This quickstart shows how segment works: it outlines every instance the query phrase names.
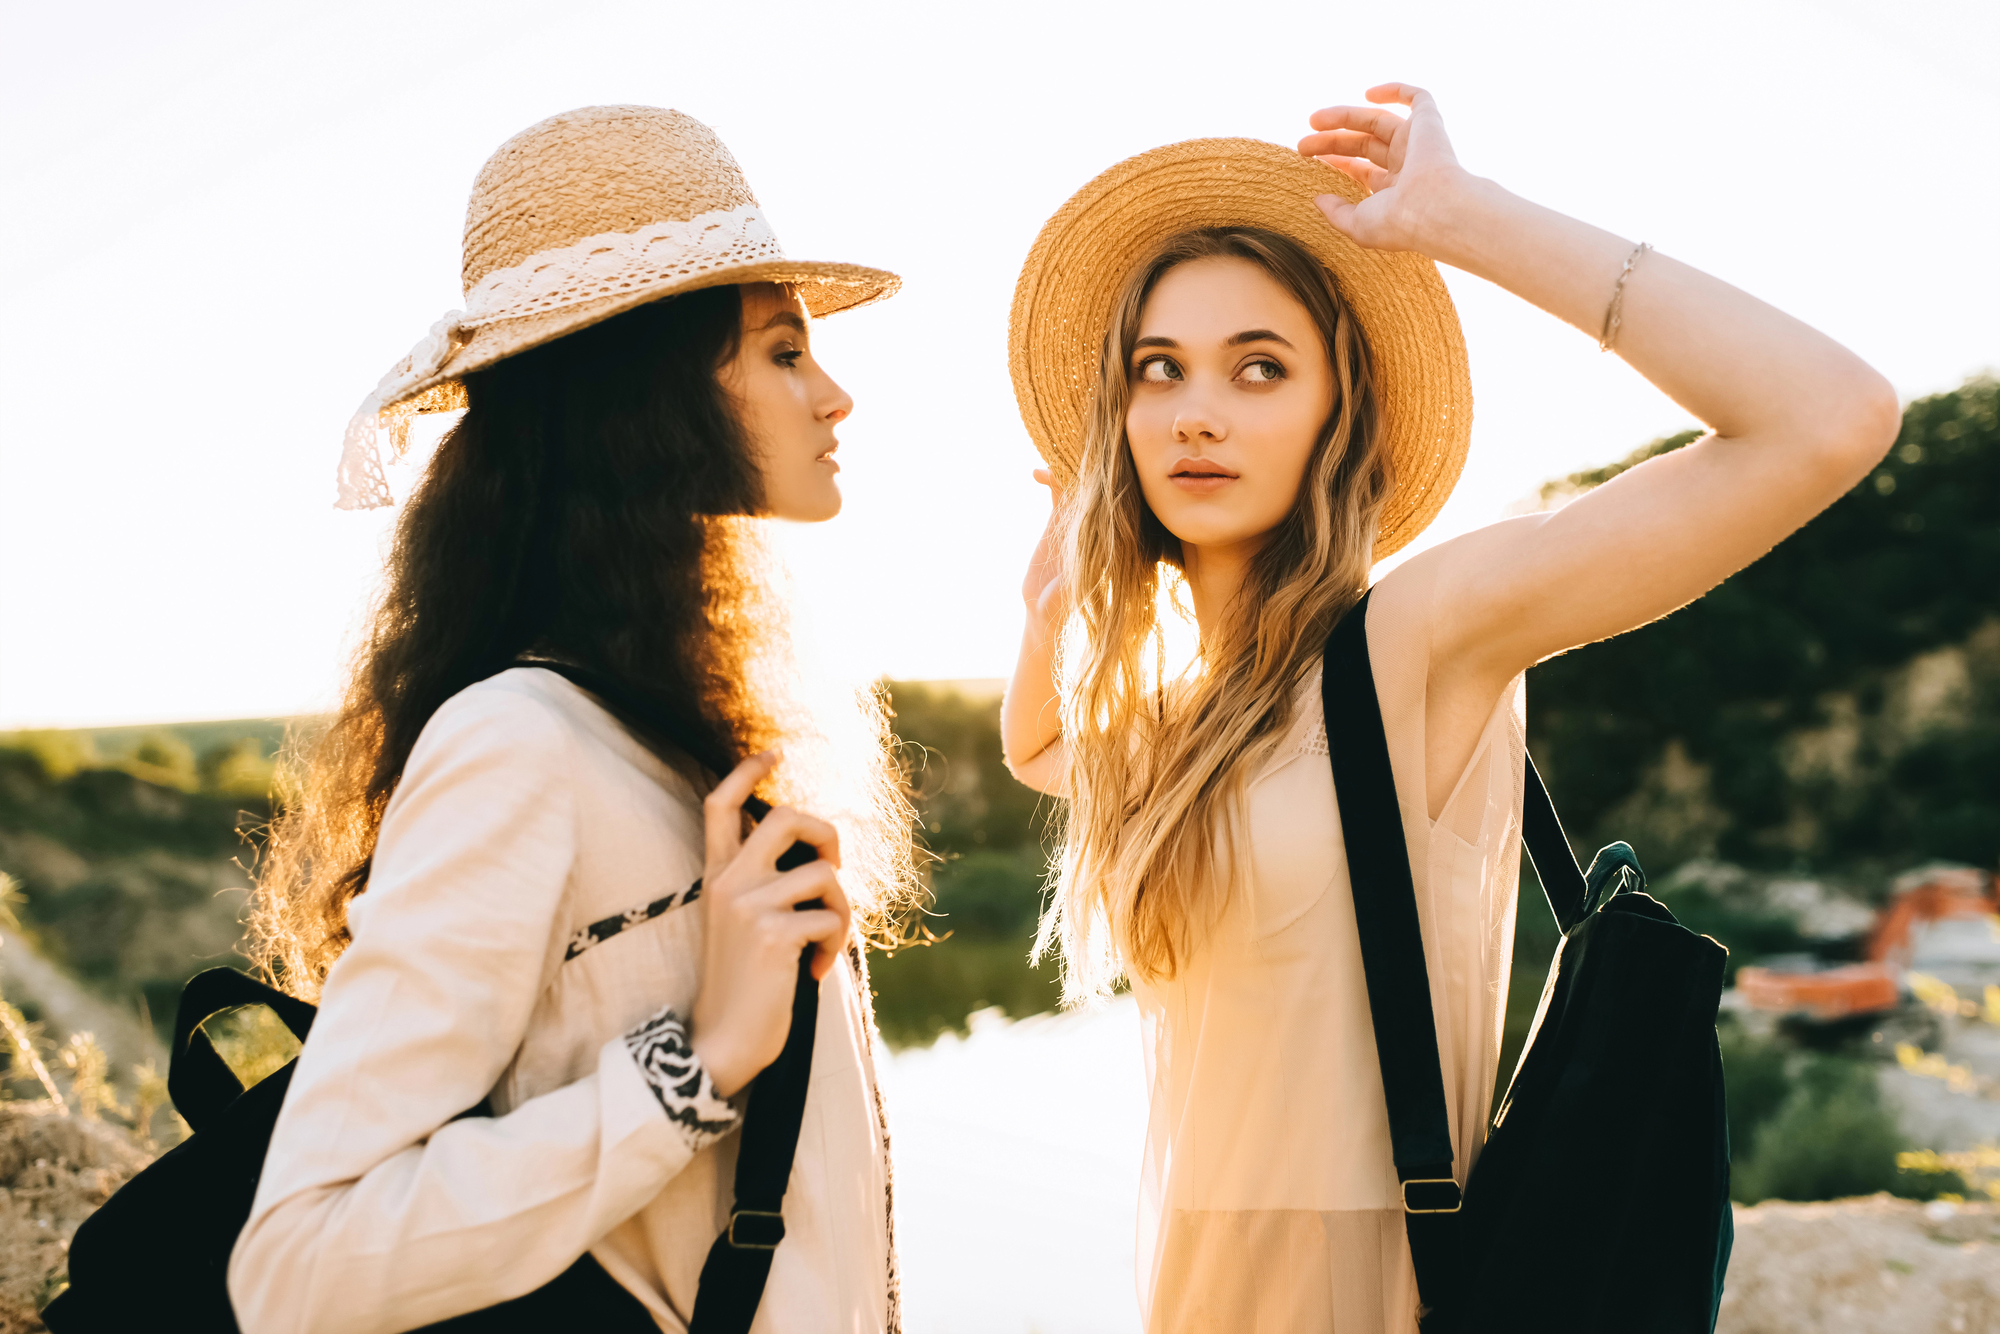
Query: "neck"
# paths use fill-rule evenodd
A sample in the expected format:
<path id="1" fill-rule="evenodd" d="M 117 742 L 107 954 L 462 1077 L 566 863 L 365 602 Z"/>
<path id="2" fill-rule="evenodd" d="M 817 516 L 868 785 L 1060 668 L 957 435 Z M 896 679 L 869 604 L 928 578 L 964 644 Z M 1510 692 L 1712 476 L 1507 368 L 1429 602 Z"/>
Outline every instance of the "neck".
<path id="1" fill-rule="evenodd" d="M 1243 587 L 1258 547 L 1256 543 L 1244 542 L 1198 547 L 1183 543 L 1183 563 L 1197 622 L 1204 640 L 1221 630 Z"/>

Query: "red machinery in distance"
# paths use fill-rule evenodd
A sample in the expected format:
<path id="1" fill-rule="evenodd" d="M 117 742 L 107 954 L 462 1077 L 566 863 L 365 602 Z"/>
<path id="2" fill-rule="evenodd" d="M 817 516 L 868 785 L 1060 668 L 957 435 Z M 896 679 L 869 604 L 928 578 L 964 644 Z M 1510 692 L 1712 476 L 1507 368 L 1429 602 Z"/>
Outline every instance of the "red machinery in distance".
<path id="1" fill-rule="evenodd" d="M 1753 966 L 1740 968 L 1735 982 L 1744 1000 L 1755 1009 L 1804 1014 L 1820 1023 L 1894 1009 L 1899 1003 L 1903 976 L 1912 963 L 1916 927 L 1952 919 L 1990 917 L 2000 911 L 2000 880 L 1982 870 L 1966 867 L 1940 867 L 1904 877 L 1891 901 L 1879 911 L 1865 947 L 1866 961 L 1809 972 Z"/>

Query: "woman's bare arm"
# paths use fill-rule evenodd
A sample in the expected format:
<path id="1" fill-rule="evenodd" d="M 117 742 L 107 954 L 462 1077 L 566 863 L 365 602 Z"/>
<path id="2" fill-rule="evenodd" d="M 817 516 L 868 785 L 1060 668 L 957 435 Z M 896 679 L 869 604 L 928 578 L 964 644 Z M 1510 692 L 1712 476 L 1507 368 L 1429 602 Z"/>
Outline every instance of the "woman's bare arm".
<path id="1" fill-rule="evenodd" d="M 1034 475 L 1051 489 L 1051 516 L 1029 562 L 1022 589 L 1026 615 L 1019 658 L 1002 703 L 1001 730 L 1005 763 L 1018 781 L 1039 791 L 1058 795 L 1065 761 L 1059 716 L 1060 700 L 1054 677 L 1054 652 L 1062 621 L 1060 583 L 1055 555 L 1056 507 L 1061 498 L 1048 471 L 1038 469 Z"/>
<path id="2" fill-rule="evenodd" d="M 1468 688 L 1494 694 L 1518 671 L 1563 650 L 1630 630 L 1680 607 L 1764 553 L 1863 478 L 1893 443 L 1899 418 L 1895 394 L 1879 374 L 1833 340 L 1731 286 L 1659 253 L 1640 256 L 1626 281 L 1615 351 L 1712 431 L 1699 442 L 1637 467 L 1556 512 L 1502 522 L 1437 549 L 1432 662 L 1456 664 Z M 1411 106 L 1408 119 L 1380 107 L 1340 107 L 1318 112 L 1300 150 L 1332 162 L 1376 192 L 1358 205 L 1330 196 L 1320 201 L 1332 224 L 1366 247 L 1414 250 L 1491 280 L 1596 338 L 1633 242 L 1520 199 L 1457 165 L 1434 101 L 1420 89 L 1393 83 L 1369 90 L 1370 100 Z"/>

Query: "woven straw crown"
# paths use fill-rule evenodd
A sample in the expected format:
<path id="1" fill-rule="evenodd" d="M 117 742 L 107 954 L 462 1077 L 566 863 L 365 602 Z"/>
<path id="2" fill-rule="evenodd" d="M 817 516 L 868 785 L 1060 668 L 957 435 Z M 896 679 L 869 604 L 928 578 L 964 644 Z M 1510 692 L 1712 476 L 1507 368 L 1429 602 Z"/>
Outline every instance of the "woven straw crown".
<path id="1" fill-rule="evenodd" d="M 494 269 L 520 264 L 539 251 L 558 248 L 597 234 L 632 232 L 651 223 L 757 202 L 733 156 L 709 127 L 677 111 L 607 105 L 558 114 L 514 136 L 495 151 L 478 173 L 468 202 L 463 241 L 463 287 L 469 291 Z"/>
<path id="2" fill-rule="evenodd" d="M 376 442 L 385 428 L 401 452 L 412 413 L 463 407 L 462 376 L 646 303 L 705 287 L 761 281 L 794 286 L 810 314 L 821 316 L 890 296 L 901 282 L 893 273 L 847 264 L 790 260 L 784 255 L 734 157 L 709 127 L 677 111 L 637 106 L 605 106 L 566 111 L 508 139 L 478 173 L 467 208 L 462 273 L 466 309 L 449 313 L 383 379 L 349 424 L 338 481 L 342 509 L 391 504 Z"/>
<path id="3" fill-rule="evenodd" d="M 1366 194 L 1349 176 L 1280 146 L 1249 139 L 1209 139 L 1169 145 L 1131 158 L 1103 172 L 1064 204 L 1039 233 L 1018 280 L 1010 319 L 1009 364 L 1024 425 L 1061 484 L 1074 482 L 1114 304 L 1131 275 L 1171 237 L 1204 227 L 1253 226 L 1284 234 L 1306 246 L 1326 266 L 1367 337 L 1373 359 L 1381 425 L 1395 467 L 1396 485 L 1382 513 L 1374 551 L 1377 561 L 1406 545 L 1434 518 L 1458 479 L 1470 443 L 1471 391 L 1463 335 L 1451 300 L 1433 263 L 1416 253 L 1365 250 L 1332 228 L 1313 200 L 1331 192 L 1356 201 Z"/>

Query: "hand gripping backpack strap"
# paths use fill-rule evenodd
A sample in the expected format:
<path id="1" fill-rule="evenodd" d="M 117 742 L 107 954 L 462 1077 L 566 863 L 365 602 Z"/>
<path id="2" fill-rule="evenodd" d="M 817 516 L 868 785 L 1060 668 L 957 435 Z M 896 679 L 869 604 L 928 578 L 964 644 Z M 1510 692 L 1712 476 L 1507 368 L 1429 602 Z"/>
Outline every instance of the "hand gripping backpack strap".
<path id="1" fill-rule="evenodd" d="M 758 1310 L 775 1251 L 785 1234 L 782 1206 L 795 1156 L 809 1085 L 820 990 L 811 973 L 812 945 L 800 957 L 790 1028 L 780 1056 L 754 1080 L 741 1129 L 734 1179 L 734 1202 L 729 1221 L 712 1245 L 700 1275 L 689 1334 L 747 1334 Z M 518 665 L 554 671 L 599 698 L 614 715 L 645 739 L 671 744 L 719 777 L 735 767 L 682 723 L 621 681 L 568 662 L 523 658 Z M 782 871 L 816 860 L 816 849 L 797 842 L 776 863 Z M 758 820 L 769 814 L 770 806 L 754 796 L 744 802 L 744 810 Z M 799 905 L 803 909 L 822 906 L 818 899 Z"/>
<path id="2" fill-rule="evenodd" d="M 1462 1194 L 1453 1174 L 1453 1152 L 1427 971 L 1404 830 L 1366 639 L 1366 594 L 1330 633 L 1324 658 L 1322 700 L 1372 1022 L 1387 1105 L 1390 1135 L 1419 1295 L 1426 1309 L 1436 1308 L 1454 1296 L 1460 1280 L 1458 1213 Z"/>

